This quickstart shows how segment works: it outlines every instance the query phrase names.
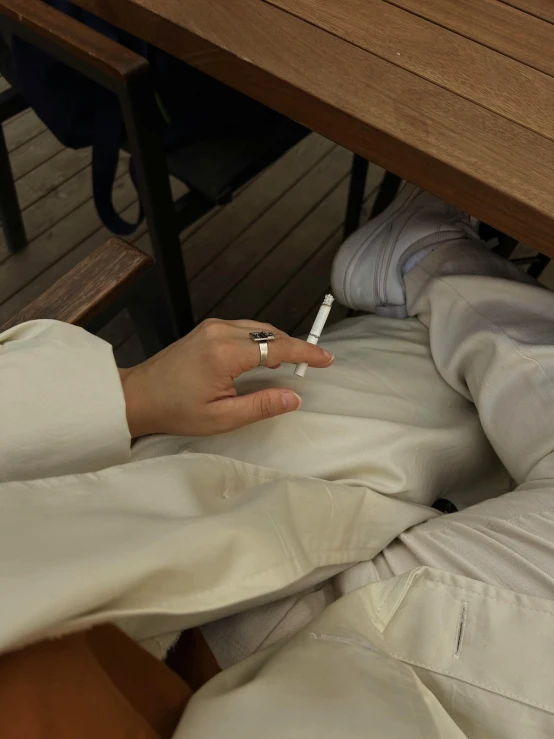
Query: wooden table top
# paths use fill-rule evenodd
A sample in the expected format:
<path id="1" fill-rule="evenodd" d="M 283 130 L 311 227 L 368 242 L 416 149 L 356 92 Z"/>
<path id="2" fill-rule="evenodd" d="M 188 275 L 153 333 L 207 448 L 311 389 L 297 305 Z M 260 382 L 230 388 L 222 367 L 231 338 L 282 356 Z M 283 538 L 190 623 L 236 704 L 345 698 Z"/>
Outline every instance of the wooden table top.
<path id="1" fill-rule="evenodd" d="M 554 5 L 551 0 L 121 0 L 73 0 L 77 4 L 156 45 L 376 163 L 417 184 L 547 254 L 554 256 Z"/>

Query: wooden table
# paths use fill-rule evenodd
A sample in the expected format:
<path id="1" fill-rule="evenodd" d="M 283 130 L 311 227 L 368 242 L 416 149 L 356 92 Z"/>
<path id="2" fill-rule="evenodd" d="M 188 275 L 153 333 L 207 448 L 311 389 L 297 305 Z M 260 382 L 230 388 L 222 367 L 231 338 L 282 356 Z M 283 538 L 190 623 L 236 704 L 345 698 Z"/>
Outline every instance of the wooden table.
<path id="1" fill-rule="evenodd" d="M 554 2 L 547 0 L 74 0 L 77 4 L 156 45 L 384 167 L 442 197 L 544 253 L 554 255 Z"/>

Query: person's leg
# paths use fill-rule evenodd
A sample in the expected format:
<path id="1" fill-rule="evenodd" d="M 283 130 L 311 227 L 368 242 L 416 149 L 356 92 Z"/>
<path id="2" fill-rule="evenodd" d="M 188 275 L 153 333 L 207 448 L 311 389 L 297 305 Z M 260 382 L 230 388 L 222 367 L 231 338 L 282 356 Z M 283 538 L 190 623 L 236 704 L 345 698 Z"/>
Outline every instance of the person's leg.
<path id="1" fill-rule="evenodd" d="M 442 496 L 459 503 L 468 490 L 479 499 L 507 491 L 509 483 L 507 474 L 487 441 L 472 403 L 457 393 L 440 377 L 432 360 L 427 329 L 415 318 L 405 321 L 365 316 L 332 326 L 324 335 L 324 346 L 336 355 L 334 366 L 326 370 L 309 369 L 304 380 L 295 376 L 291 364 L 272 371 L 262 368 L 249 373 L 238 383 L 241 393 L 256 390 L 269 385 L 294 388 L 303 398 L 302 408 L 295 413 L 268 420 L 224 435 L 189 439 L 156 437 L 139 441 L 132 450 L 135 459 L 185 450 L 216 454 L 252 464 L 275 468 L 287 473 L 364 484 L 381 493 L 429 505 Z"/>
<path id="2" fill-rule="evenodd" d="M 428 329 L 415 317 L 403 322 L 390 316 L 406 315 L 403 290 L 395 276 L 396 260 L 470 235 L 477 240 L 471 220 L 458 210 L 432 196 L 407 185 L 389 207 L 346 240 L 336 256 L 332 277 L 333 290 L 340 302 L 380 314 L 351 320 L 330 328 L 322 338 L 323 345 L 337 356 L 332 367 L 325 370 L 309 370 L 304 379 L 295 376 L 291 365 L 272 372 L 262 368 L 247 375 L 237 383 L 240 393 L 272 386 L 294 388 L 303 399 L 302 410 L 227 434 L 206 438 L 176 440 L 177 447 L 195 452 L 212 453 L 294 474 L 366 485 L 378 492 L 431 506 L 439 496 L 463 505 L 509 490 L 508 476 L 485 437 L 472 401 L 460 394 L 440 377 L 430 352 Z M 134 458 L 156 454 L 159 438 L 138 443 L 133 451 Z M 462 499 L 469 490 L 474 497 L 468 502 Z"/>
<path id="3" fill-rule="evenodd" d="M 428 328 L 413 317 L 405 321 L 384 317 L 368 316 L 333 327 L 325 335 L 325 345 L 337 355 L 335 366 L 324 372 L 310 372 L 305 381 L 296 381 L 305 402 L 301 412 L 260 427 L 209 440 L 192 440 L 193 451 L 210 451 L 253 462 L 261 458 L 266 465 L 331 479 L 348 478 L 354 483 L 362 481 L 381 492 L 431 504 L 438 497 L 447 497 L 459 505 L 495 496 L 509 489 L 509 478 L 486 441 L 473 402 L 440 377 L 430 352 Z M 342 301 L 367 310 L 376 310 L 378 299 L 380 313 L 407 314 L 402 286 L 394 283 L 395 256 L 420 258 L 422 249 L 440 248 L 472 232 L 471 221 L 455 209 L 425 193 L 405 188 L 400 198 L 378 218 L 374 219 L 347 240 L 337 255 L 333 272 L 333 289 Z M 327 583 L 323 589 L 265 606 L 205 627 L 204 634 L 221 663 L 226 666 L 310 622 L 337 594 Z M 282 384 L 285 379 L 260 371 L 250 385 L 270 381 Z M 378 578 L 371 562 L 349 572 L 367 578 L 368 569 Z M 387 296 L 397 303 L 393 308 L 382 302 Z M 289 367 L 286 382 L 295 381 Z M 478 254 L 490 255 L 479 244 Z"/>
<path id="4" fill-rule="evenodd" d="M 403 534 L 370 563 L 358 565 L 340 576 L 337 583 L 342 593 L 374 579 L 384 579 L 422 565 L 433 566 L 527 594 L 554 598 L 554 294 L 533 283 L 513 266 L 471 241 L 463 241 L 434 250 L 405 275 L 407 313 L 417 317 L 429 328 L 432 356 L 441 375 L 459 394 L 474 401 L 487 437 L 517 485 L 515 491 L 421 525 Z"/>

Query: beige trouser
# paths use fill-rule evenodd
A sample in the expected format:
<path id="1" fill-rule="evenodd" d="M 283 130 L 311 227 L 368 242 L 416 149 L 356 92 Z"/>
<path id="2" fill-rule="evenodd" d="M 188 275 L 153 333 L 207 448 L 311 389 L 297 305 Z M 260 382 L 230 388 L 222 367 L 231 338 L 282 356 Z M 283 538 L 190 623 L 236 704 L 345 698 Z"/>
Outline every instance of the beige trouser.
<path id="1" fill-rule="evenodd" d="M 352 589 L 360 580 L 382 579 L 414 569 L 421 565 L 428 565 L 533 596 L 554 599 L 554 293 L 533 284 L 512 265 L 467 243 L 435 251 L 405 277 L 409 311 L 428 328 L 433 359 L 442 377 L 457 392 L 475 403 L 483 429 L 497 454 L 515 482 L 513 491 L 487 500 L 456 513 L 429 521 L 402 534 L 370 563 L 353 567 L 343 578 L 343 588 Z"/>
<path id="2" fill-rule="evenodd" d="M 358 564 L 314 591 L 233 616 L 204 628 L 206 637 L 224 667 L 306 624 L 339 595 L 366 584 L 427 565 L 535 596 L 550 598 L 554 595 L 554 462 L 552 453 L 554 445 L 554 294 L 538 286 L 518 270 L 473 241 L 462 241 L 436 249 L 405 277 L 410 318 L 405 321 L 368 316 L 340 323 L 326 332 L 324 344 L 338 357 L 332 370 L 310 370 L 303 381 L 293 377 L 290 366 L 272 374 L 262 369 L 244 383 L 244 390 L 270 384 L 297 388 L 305 401 L 300 412 L 217 438 L 186 440 L 192 451 L 210 452 L 288 472 L 364 484 L 379 492 L 429 505 L 440 497 L 453 500 L 461 512 L 433 519 L 404 533 L 371 561 Z M 155 454 L 155 448 L 145 447 L 140 454 Z"/>

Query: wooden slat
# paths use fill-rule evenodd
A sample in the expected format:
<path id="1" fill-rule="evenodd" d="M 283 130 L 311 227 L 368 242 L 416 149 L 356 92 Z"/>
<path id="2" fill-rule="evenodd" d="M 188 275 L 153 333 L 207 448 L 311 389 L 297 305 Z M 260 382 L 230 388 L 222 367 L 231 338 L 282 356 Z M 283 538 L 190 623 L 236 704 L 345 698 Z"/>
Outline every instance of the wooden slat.
<path id="1" fill-rule="evenodd" d="M 35 114 L 33 110 L 29 109 L 11 119 L 4 124 L 4 130 L 8 151 L 11 152 L 28 142 L 36 136 L 45 131 L 46 127 Z"/>
<path id="2" fill-rule="evenodd" d="M 99 227 L 99 220 L 92 200 L 88 200 L 45 232 L 25 249 L 14 254 L 0 265 L 0 303 L 4 302 L 14 295 L 57 260 L 64 256 L 76 245 L 96 232 Z M 124 209 L 136 199 L 136 192 L 128 176 L 123 176 L 116 181 L 114 189 L 114 204 L 118 210 Z"/>
<path id="3" fill-rule="evenodd" d="M 36 260 L 29 256 L 24 259 L 29 269 L 30 281 L 23 284 L 18 291 L 0 305 L 0 322 L 4 322 L 43 292 L 53 283 L 113 235 L 102 226 L 90 200 L 84 208 L 80 207 L 27 247 L 27 250 L 42 249 L 42 259 L 50 257 L 50 262 L 39 261 L 39 271 L 35 273 Z M 136 219 L 137 212 L 136 195 L 127 175 L 122 175 L 124 188 L 119 181 L 114 193 L 114 203 L 125 220 L 132 221 Z M 146 221 L 143 221 L 134 234 L 127 239 L 134 244 L 145 236 L 148 240 Z M 184 193 L 185 186 L 171 178 L 172 191 L 175 199 Z M 26 270 L 24 266 L 16 272 L 24 281 L 26 274 Z M 48 245 L 55 242 L 56 248 L 52 250 Z M 152 254 L 150 247 L 146 252 Z"/>
<path id="4" fill-rule="evenodd" d="M 75 225 L 75 230 L 68 229 L 64 219 L 45 235 L 48 240 L 56 239 L 58 247 L 54 253 L 49 252 L 53 263 L 38 274 L 9 299 L 0 306 L 0 319 L 16 312 L 42 292 L 51 284 L 89 255 L 92 251 L 105 242 L 113 235 L 101 224 L 95 211 L 88 202 L 84 211 L 80 208 L 75 212 L 83 220 L 77 224 L 72 213 L 68 218 L 69 223 Z M 123 174 L 114 192 L 114 201 L 116 208 L 125 220 L 134 221 L 137 215 L 137 203 L 136 194 L 127 175 Z M 151 256 L 152 251 L 148 243 L 143 240 L 148 239 L 146 219 L 127 240 Z M 174 198 L 179 197 L 185 190 L 185 185 L 172 179 L 171 184 Z M 98 228 L 82 241 L 82 226 L 90 224 Z M 30 249 L 43 248 L 42 236 L 38 240 L 29 245 Z M 138 244 L 149 247 L 143 250 Z M 67 249 L 66 253 L 61 252 L 63 248 Z"/>
<path id="5" fill-rule="evenodd" d="M 405 70 L 260 0 L 236 0 L 226 4 L 215 0 L 141 1 L 78 0 L 78 4 L 155 44 L 349 148 L 499 228 L 549 254 L 554 254 L 551 236 L 554 228 L 554 185 L 551 175 L 554 164 L 554 145 L 546 139 Z"/>
<path id="6" fill-rule="evenodd" d="M 271 302 L 294 276 L 313 256 L 332 233 L 337 230 L 344 216 L 346 197 L 348 190 L 348 178 L 344 177 L 332 192 L 319 202 L 316 206 L 292 232 L 279 244 L 247 275 L 243 278 L 229 294 L 210 311 L 210 316 L 226 319 L 237 319 L 249 317 L 263 310 L 263 306 Z"/>
<path id="7" fill-rule="evenodd" d="M 46 162 L 38 166 L 30 173 L 16 182 L 16 188 L 21 209 L 24 210 L 49 194 L 89 166 L 91 161 L 91 152 L 88 148 L 76 151 L 64 149 Z M 89 170 L 87 177 L 91 176 Z"/>
<path id="8" fill-rule="evenodd" d="M 242 318 L 254 315 L 265 305 L 270 302 L 304 265 L 308 263 L 320 247 L 341 225 L 345 215 L 349 183 L 349 177 L 344 177 L 331 192 L 317 203 L 300 224 L 272 251 L 211 311 L 211 315 L 223 318 Z M 369 171 L 366 184 L 366 193 L 371 193 L 379 184 L 383 175 L 383 170 L 374 166 Z"/>
<path id="9" fill-rule="evenodd" d="M 256 182 L 237 196 L 231 203 L 219 211 L 209 223 L 184 240 L 183 252 L 186 263 L 188 277 L 192 280 L 220 254 L 233 244 L 295 185 L 333 149 L 333 143 L 319 136 L 311 136 L 305 139 L 260 175 Z"/>
<path id="10" fill-rule="evenodd" d="M 548 53 L 554 51 L 554 27 L 531 15 L 524 13 L 513 7 L 494 0 L 416 0 L 386 0 L 392 5 L 402 8 L 477 42 L 554 77 L 554 53 Z"/>
<path id="11" fill-rule="evenodd" d="M 550 139 L 554 141 L 554 79 L 464 37 L 381 0 L 266 0 L 272 4 L 295 15 L 398 66 Z M 554 44 L 554 32 L 550 43 Z"/>
<path id="12" fill-rule="evenodd" d="M 551 0 L 499 0 L 503 3 L 519 9 L 551 23 L 554 23 L 554 9 Z"/>
<path id="13" fill-rule="evenodd" d="M 35 259 L 28 259 L 29 270 L 27 274 L 25 267 L 21 267 L 17 273 L 21 280 L 21 287 L 7 300 L 0 304 L 0 324 L 6 321 L 47 289 L 52 284 L 110 238 L 112 234 L 106 229 L 100 226 L 99 220 L 89 203 L 76 211 L 78 217 L 82 217 L 84 222 L 76 222 L 74 213 L 59 223 L 45 237 L 51 241 L 55 238 L 58 248 L 54 253 L 47 249 L 52 261 L 41 271 L 35 272 Z M 132 192 L 130 188 L 125 194 L 131 197 L 132 204 L 121 212 L 124 218 L 131 220 L 136 217 L 137 208 L 136 201 L 132 199 Z M 45 248 L 43 236 L 26 248 L 31 250 Z M 144 222 L 139 228 L 138 235 L 133 235 L 130 240 L 137 238 L 146 230 Z M 92 224 L 90 235 L 82 237 L 87 224 Z M 119 206 L 122 202 L 120 192 L 116 202 Z M 23 281 L 28 274 L 31 278 L 28 282 Z"/>
<path id="14" fill-rule="evenodd" d="M 187 276 L 192 278 L 224 249 L 291 186 L 305 173 L 311 162 L 315 165 L 334 146 L 331 142 L 315 134 L 304 139 L 259 175 L 236 192 L 231 203 L 223 207 L 215 207 L 200 219 L 192 224 L 181 233 L 181 241 L 187 265 Z M 144 234 L 135 244 L 147 253 L 152 253 L 148 234 Z"/>
<path id="15" fill-rule="evenodd" d="M 48 129 L 44 131 L 22 146 L 11 152 L 10 159 L 14 178 L 17 180 L 24 176 L 52 158 L 57 154 L 64 150 L 63 146 Z"/>
<path id="16" fill-rule="evenodd" d="M 324 293 L 328 285 L 331 266 L 335 254 L 342 240 L 342 233 L 340 227 L 325 243 L 314 256 L 308 265 L 298 272 L 294 277 L 276 297 L 256 315 L 256 320 L 267 322 L 287 332 L 293 332 L 300 322 L 310 311 Z"/>
<path id="17" fill-rule="evenodd" d="M 328 288 L 332 262 L 338 248 L 342 242 L 342 224 L 334 231 L 310 260 L 286 285 L 272 301 L 256 314 L 255 319 L 262 321 L 266 321 L 286 331 L 294 332 L 301 322 L 314 307 Z M 367 199 L 367 207 L 371 208 L 377 194 L 374 190 Z"/>
<path id="18" fill-rule="evenodd" d="M 83 325 L 128 289 L 137 278 L 153 265 L 152 259 L 134 247 L 117 238 L 113 238 L 97 249 L 54 284 L 44 293 L 9 321 L 3 328 L 33 320 L 44 319 L 53 319 L 77 325 Z"/>
<path id="19" fill-rule="evenodd" d="M 352 156 L 342 148 L 336 148 L 299 182 L 261 218 L 194 279 L 190 283 L 191 298 L 197 319 L 205 317 L 215 304 L 232 289 L 284 238 L 302 221 L 314 202 L 326 196 L 348 172 Z"/>
<path id="20" fill-rule="evenodd" d="M 201 219 L 182 232 L 181 237 L 183 251 L 187 266 L 187 274 L 190 280 L 235 239 L 258 217 L 303 175 L 308 167 L 313 166 L 333 148 L 333 143 L 315 134 L 304 139 L 250 183 L 248 183 L 236 193 L 231 203 L 223 207 L 216 207 Z M 145 234 L 135 245 L 150 254 L 149 236 Z"/>
<path id="21" fill-rule="evenodd" d="M 92 187 L 90 167 L 87 167 L 47 194 L 24 211 L 23 216 L 28 239 L 32 241 L 45 233 L 57 223 L 86 201 L 92 196 Z M 3 231 L 0 235 L 0 264 L 6 260 L 11 261 L 16 255 L 11 254 L 8 249 Z M 117 176 L 121 176 L 126 171 L 126 164 L 123 160 L 119 165 Z M 3 296 L 0 290 L 0 300 Z"/>

